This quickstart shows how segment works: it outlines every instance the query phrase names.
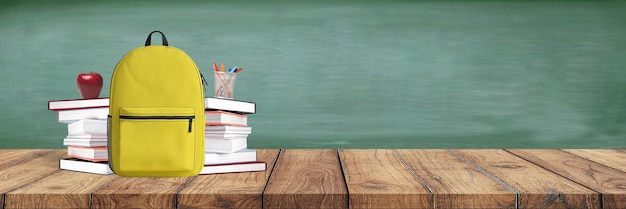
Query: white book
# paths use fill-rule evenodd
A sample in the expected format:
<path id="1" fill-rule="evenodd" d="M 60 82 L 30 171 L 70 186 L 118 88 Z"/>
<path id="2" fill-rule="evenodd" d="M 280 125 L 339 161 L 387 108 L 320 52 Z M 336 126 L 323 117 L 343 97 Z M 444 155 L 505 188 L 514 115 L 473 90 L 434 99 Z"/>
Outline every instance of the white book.
<path id="1" fill-rule="evenodd" d="M 48 104 L 48 109 L 52 111 L 56 111 L 74 109 L 94 108 L 99 107 L 108 107 L 109 105 L 109 98 L 96 98 L 94 99 L 81 99 L 61 100 L 57 100 L 49 101 Z"/>
<path id="2" fill-rule="evenodd" d="M 266 169 L 266 162 L 257 161 L 255 162 L 235 163 L 229 164 L 207 165 L 206 164 L 202 170 L 201 170 L 199 174 L 204 174 L 204 175 L 208 174 L 229 173 L 250 172 L 265 171 Z"/>
<path id="3" fill-rule="evenodd" d="M 65 170 L 75 171 L 89 173 L 106 175 L 114 173 L 110 168 L 107 162 L 92 162 L 74 158 L 64 158 L 59 160 L 59 165 L 60 169 Z"/>
<path id="4" fill-rule="evenodd" d="M 214 138 L 205 138 L 205 152 L 228 153 L 233 153 L 241 150 L 247 148 L 247 138 L 236 138 L 232 139 Z"/>
<path id="5" fill-rule="evenodd" d="M 256 150 L 250 149 L 245 149 L 232 153 L 223 153 L 209 152 L 205 152 L 205 162 L 204 160 L 205 165 L 224 164 L 232 163 L 251 162 L 257 161 L 257 155 Z"/>
<path id="6" fill-rule="evenodd" d="M 252 114 L 256 112 L 256 107 L 255 103 L 251 102 L 237 100 L 225 99 L 210 97 L 205 97 L 205 109 L 210 110 L 221 110 L 243 114 Z"/>
<path id="7" fill-rule="evenodd" d="M 107 134 L 95 134 L 87 133 L 83 133 L 81 134 L 75 134 L 67 135 L 66 138 L 77 139 L 102 139 L 106 140 L 107 138 Z"/>
<path id="8" fill-rule="evenodd" d="M 109 108 L 107 107 L 102 107 L 98 108 L 93 108 L 79 109 L 65 110 L 57 111 L 58 117 L 58 121 L 62 123 L 71 123 L 77 121 L 81 119 L 97 119 L 106 120 L 109 112 Z"/>
<path id="9" fill-rule="evenodd" d="M 220 134 L 229 133 L 246 134 L 250 134 L 252 129 L 250 126 L 236 126 L 225 125 L 221 126 L 205 126 L 205 134 Z"/>
<path id="10" fill-rule="evenodd" d="M 249 134 L 231 133 L 214 133 L 216 134 L 209 133 L 205 133 L 205 138 L 246 138 L 250 135 Z"/>
<path id="11" fill-rule="evenodd" d="M 205 118 L 206 122 L 205 125 L 210 126 L 232 125 L 235 126 L 247 126 L 247 119 L 248 117 L 244 115 L 222 111 L 205 111 Z"/>
<path id="12" fill-rule="evenodd" d="M 66 146 L 71 146 L 90 147 L 104 147 L 108 146 L 107 143 L 107 139 L 106 137 L 104 138 L 65 138 L 63 141 L 63 145 Z"/>
<path id="13" fill-rule="evenodd" d="M 79 120 L 68 124 L 68 135 L 93 134 L 107 135 L 107 120 L 87 119 L 81 119 Z"/>

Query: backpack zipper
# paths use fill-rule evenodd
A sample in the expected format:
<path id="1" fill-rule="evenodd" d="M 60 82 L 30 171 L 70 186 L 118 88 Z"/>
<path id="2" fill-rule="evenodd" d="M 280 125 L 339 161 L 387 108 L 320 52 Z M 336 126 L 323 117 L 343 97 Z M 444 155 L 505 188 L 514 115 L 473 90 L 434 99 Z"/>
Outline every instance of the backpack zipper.
<path id="1" fill-rule="evenodd" d="M 192 128 L 193 120 L 195 117 L 196 116 L 127 116 L 119 115 L 120 119 L 124 119 L 143 120 L 157 120 L 161 119 L 162 120 L 177 120 L 186 119 L 189 121 L 188 132 L 190 133 L 192 132 Z"/>

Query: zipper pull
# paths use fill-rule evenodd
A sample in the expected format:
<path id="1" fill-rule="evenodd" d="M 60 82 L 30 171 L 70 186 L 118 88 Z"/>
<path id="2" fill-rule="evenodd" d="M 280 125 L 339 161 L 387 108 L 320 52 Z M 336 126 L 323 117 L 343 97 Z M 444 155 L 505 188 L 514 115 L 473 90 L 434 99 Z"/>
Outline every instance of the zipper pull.
<path id="1" fill-rule="evenodd" d="M 191 133 L 192 131 L 193 118 L 195 117 L 192 116 L 188 118 L 190 119 L 189 120 L 188 133 Z"/>

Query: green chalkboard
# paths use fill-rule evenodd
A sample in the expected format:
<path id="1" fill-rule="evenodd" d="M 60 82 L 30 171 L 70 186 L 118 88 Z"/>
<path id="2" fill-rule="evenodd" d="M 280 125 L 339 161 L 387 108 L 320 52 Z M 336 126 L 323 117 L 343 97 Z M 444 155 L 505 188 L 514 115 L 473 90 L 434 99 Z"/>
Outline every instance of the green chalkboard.
<path id="1" fill-rule="evenodd" d="M 247 141 L 251 148 L 580 148 L 625 148 L 626 138 L 626 3 L 622 1 L 294 1 L 89 1 L 77 0 L 39 1 L 0 1 L 0 148 L 61 148 L 67 125 L 56 122 L 56 114 L 47 110 L 47 100 L 79 98 L 74 81 L 78 72 L 99 71 L 106 79 L 103 95 L 108 95 L 109 79 L 116 64 L 125 53 L 142 45 L 149 31 L 160 30 L 167 35 L 171 45 L 185 50 L 195 61 L 204 74 L 210 74 L 212 62 L 223 62 L 229 67 L 236 65 L 244 68 L 236 80 L 235 99 L 256 102 L 258 113 L 248 117 L 253 131 Z"/>

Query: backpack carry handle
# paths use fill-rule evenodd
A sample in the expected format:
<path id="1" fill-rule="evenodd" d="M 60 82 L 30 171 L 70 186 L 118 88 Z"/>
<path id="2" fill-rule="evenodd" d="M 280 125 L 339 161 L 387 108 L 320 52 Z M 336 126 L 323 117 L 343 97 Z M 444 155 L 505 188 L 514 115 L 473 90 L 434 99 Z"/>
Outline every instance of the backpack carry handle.
<path id="1" fill-rule="evenodd" d="M 151 44 L 151 38 L 153 33 L 157 33 L 157 32 L 161 34 L 162 38 L 162 45 L 164 46 L 168 46 L 168 43 L 166 38 L 164 34 L 160 31 L 154 31 L 149 34 L 145 43 L 145 46 L 150 46 Z"/>

